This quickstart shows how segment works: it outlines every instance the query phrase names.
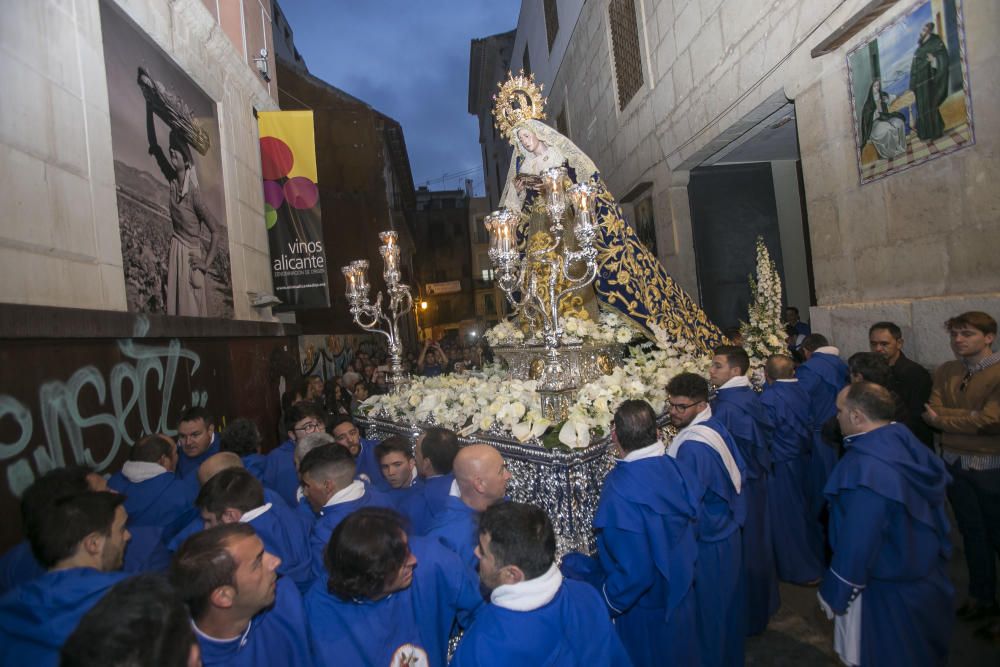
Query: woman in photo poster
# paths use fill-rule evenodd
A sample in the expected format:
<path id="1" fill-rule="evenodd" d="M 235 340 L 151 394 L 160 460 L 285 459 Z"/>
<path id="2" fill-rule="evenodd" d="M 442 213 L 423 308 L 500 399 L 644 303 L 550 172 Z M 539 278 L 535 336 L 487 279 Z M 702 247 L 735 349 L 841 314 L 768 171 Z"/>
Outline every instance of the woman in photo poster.
<path id="1" fill-rule="evenodd" d="M 892 159 L 906 153 L 906 135 L 905 118 L 901 113 L 889 111 L 889 106 L 894 98 L 888 93 L 881 90 L 881 79 L 875 78 L 870 86 L 869 93 L 862 109 L 862 146 L 871 141 L 881 159 Z"/>
<path id="2" fill-rule="evenodd" d="M 171 238 L 168 261 L 166 310 L 168 315 L 207 316 L 206 274 L 219 251 L 223 228 L 203 203 L 190 143 L 200 140 L 191 118 L 191 114 L 182 100 L 168 91 L 140 66 L 138 74 L 138 83 L 146 99 L 147 133 L 149 150 L 169 185 L 169 210 L 173 231 Z M 168 142 L 168 154 L 164 153 L 157 139 L 154 114 L 159 115 L 170 127 Z M 206 254 L 201 239 L 202 224 L 206 227 L 210 236 L 209 248 Z"/>

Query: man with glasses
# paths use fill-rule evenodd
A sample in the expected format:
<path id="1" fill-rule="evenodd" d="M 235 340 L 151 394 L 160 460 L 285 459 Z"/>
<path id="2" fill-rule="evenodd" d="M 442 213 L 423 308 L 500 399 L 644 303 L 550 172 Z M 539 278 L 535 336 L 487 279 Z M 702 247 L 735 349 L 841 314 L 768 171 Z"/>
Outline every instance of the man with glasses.
<path id="1" fill-rule="evenodd" d="M 953 478 L 948 494 L 964 544 L 964 551 L 969 572 L 969 600 L 958 609 L 958 617 L 967 620 L 981 620 L 1000 616 L 996 600 L 996 578 L 995 557 L 1000 554 L 1000 354 L 991 350 L 997 334 L 997 321 L 985 312 L 971 311 L 952 318 L 945 323 L 957 360 L 944 363 L 934 373 L 933 388 L 923 416 L 929 425 L 941 431 L 942 455 Z M 995 638 L 1000 638 L 1000 622 L 983 629 Z"/>
<path id="2" fill-rule="evenodd" d="M 297 491 L 299 486 L 299 480 L 294 455 L 296 443 L 302 438 L 310 434 L 325 431 L 326 413 L 316 404 L 303 402 L 292 405 L 286 412 L 285 417 L 286 430 L 288 439 L 267 454 L 262 481 L 265 486 L 278 492 L 290 507 L 295 507 L 298 503 Z"/>
<path id="3" fill-rule="evenodd" d="M 667 384 L 669 418 L 673 426 L 680 429 L 667 450 L 667 454 L 675 458 L 698 478 L 704 491 L 698 502 L 698 557 L 694 583 L 701 664 L 708 666 L 743 665 L 746 618 L 746 598 L 742 562 L 741 528 L 745 521 L 747 508 L 742 486 L 746 475 L 746 464 L 729 432 L 713 415 L 708 403 L 709 386 L 704 377 L 691 373 L 680 373 Z"/>
<path id="4" fill-rule="evenodd" d="M 356 473 L 358 477 L 381 491 L 388 491 L 390 487 L 381 473 L 381 469 L 375 451 L 378 441 L 362 438 L 359 429 L 351 416 L 345 415 L 339 415 L 333 419 L 329 427 L 329 431 L 337 444 L 347 449 L 356 462 Z"/>

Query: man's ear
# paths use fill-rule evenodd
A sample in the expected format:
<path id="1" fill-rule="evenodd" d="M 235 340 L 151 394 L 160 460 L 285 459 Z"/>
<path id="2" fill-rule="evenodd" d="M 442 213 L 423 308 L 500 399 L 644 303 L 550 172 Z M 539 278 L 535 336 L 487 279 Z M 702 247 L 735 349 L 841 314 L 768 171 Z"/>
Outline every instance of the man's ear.
<path id="1" fill-rule="evenodd" d="M 78 548 L 83 549 L 88 556 L 100 556 L 103 550 L 107 537 L 98 531 L 94 531 L 83 538 Z"/>
<path id="2" fill-rule="evenodd" d="M 214 435 L 215 431 L 215 426 L 216 425 L 212 424 L 207 426 L 207 431 L 210 435 Z"/>
<path id="3" fill-rule="evenodd" d="M 213 606 L 224 609 L 231 608 L 234 604 L 236 593 L 235 587 L 231 585 L 223 585 L 214 589 L 210 595 L 210 601 Z"/>
<path id="4" fill-rule="evenodd" d="M 511 564 L 503 567 L 500 572 L 502 584 L 507 585 L 519 583 L 525 580 L 526 578 L 523 571 L 518 566 Z"/>
<path id="5" fill-rule="evenodd" d="M 220 516 L 220 522 L 227 524 L 238 523 L 242 517 L 242 512 L 234 508 L 226 508 Z"/>

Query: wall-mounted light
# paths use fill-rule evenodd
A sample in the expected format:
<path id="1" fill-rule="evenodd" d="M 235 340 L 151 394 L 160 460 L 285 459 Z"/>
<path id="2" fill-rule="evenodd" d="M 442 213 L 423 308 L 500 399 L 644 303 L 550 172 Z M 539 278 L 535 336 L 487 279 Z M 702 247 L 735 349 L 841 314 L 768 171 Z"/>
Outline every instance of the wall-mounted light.
<path id="1" fill-rule="evenodd" d="M 268 52 L 266 48 L 261 48 L 258 56 L 253 59 L 257 69 L 264 81 L 269 82 L 270 80 L 268 58 Z"/>

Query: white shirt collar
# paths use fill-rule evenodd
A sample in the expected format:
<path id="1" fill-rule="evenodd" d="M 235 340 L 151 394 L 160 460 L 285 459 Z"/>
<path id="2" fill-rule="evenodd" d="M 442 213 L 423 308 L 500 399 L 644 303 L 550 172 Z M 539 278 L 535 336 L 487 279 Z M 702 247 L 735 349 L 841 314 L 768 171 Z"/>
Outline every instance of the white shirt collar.
<path id="1" fill-rule="evenodd" d="M 781 383 L 793 383 L 798 382 L 798 378 L 792 378 L 790 379 L 777 379 L 776 382 Z"/>
<path id="2" fill-rule="evenodd" d="M 239 521 L 241 523 L 248 523 L 262 515 L 268 511 L 272 506 L 271 502 L 243 513 Z"/>
<path id="3" fill-rule="evenodd" d="M 556 596 L 562 583 L 563 578 L 557 565 L 553 564 L 546 573 L 536 578 L 509 585 L 503 585 L 494 589 L 491 594 L 491 602 L 500 608 L 523 612 L 535 610 L 549 603 Z"/>
<path id="4" fill-rule="evenodd" d="M 451 484 L 449 492 L 449 496 L 461 498 L 461 494 L 457 480 L 453 480 Z"/>
<path id="5" fill-rule="evenodd" d="M 690 426 L 701 423 L 708 420 L 712 417 L 712 411 L 710 405 L 706 405 L 706 408 L 696 416 L 688 426 Z"/>
<path id="6" fill-rule="evenodd" d="M 627 453 L 621 461 L 627 462 L 631 462 L 647 458 L 660 457 L 664 455 L 666 448 L 662 441 L 658 440 L 650 445 Z"/>
<path id="7" fill-rule="evenodd" d="M 359 480 L 355 480 L 350 484 L 336 493 L 325 503 L 323 507 L 329 507 L 359 499 L 365 494 L 365 483 Z"/>
<path id="8" fill-rule="evenodd" d="M 170 472 L 165 468 L 157 463 L 151 462 L 127 461 L 122 468 L 122 475 L 132 483 L 138 483 L 149 480 L 162 474 Z"/>
<path id="9" fill-rule="evenodd" d="M 741 387 L 747 387 L 751 386 L 749 378 L 743 374 L 732 378 L 719 387 L 717 389 L 725 389 Z"/>
<path id="10" fill-rule="evenodd" d="M 827 354 L 835 356 L 839 356 L 839 348 L 832 346 L 823 346 L 816 349 L 813 353 L 818 353 Z"/>

